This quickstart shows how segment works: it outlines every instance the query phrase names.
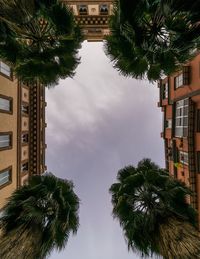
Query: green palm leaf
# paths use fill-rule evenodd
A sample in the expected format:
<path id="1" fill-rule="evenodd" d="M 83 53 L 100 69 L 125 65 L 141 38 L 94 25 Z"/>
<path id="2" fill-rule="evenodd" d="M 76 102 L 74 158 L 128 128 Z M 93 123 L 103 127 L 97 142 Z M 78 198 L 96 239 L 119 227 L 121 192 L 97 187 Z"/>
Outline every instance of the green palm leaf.
<path id="1" fill-rule="evenodd" d="M 198 237 L 198 232 L 195 228 L 196 224 L 196 212 L 186 201 L 186 197 L 192 194 L 190 190 L 182 183 L 172 178 L 165 170 L 160 168 L 149 159 L 144 159 L 139 162 L 137 167 L 128 166 L 119 171 L 117 177 L 118 182 L 113 184 L 110 188 L 110 192 L 112 196 L 113 212 L 113 217 L 118 219 L 123 231 L 129 249 L 139 252 L 143 256 L 161 255 L 165 258 L 194 258 L 199 255 L 200 249 L 199 250 L 200 240 Z M 185 236 L 180 239 L 180 243 L 177 241 L 182 230 L 182 226 L 186 226 L 186 229 L 190 229 L 190 232 L 187 236 L 185 230 L 184 234 Z M 168 231 L 169 226 L 174 226 Z M 167 229 L 167 235 L 163 232 Z M 180 227 L 175 228 L 175 224 Z M 195 244 L 191 245 L 194 240 Z M 171 257 L 167 257 L 169 253 Z M 172 248 L 176 246 L 176 249 Z"/>
<path id="2" fill-rule="evenodd" d="M 0 242 L 0 258 L 13 258 L 16 251 L 20 251 L 21 255 L 25 255 L 30 252 L 30 258 L 46 258 L 54 248 L 60 250 L 65 247 L 71 232 L 74 234 L 78 231 L 79 223 L 78 211 L 79 209 L 79 200 L 73 190 L 73 184 L 69 181 L 57 178 L 51 174 L 43 176 L 35 176 L 30 179 L 29 185 L 21 187 L 21 188 L 15 191 L 4 208 L 3 216 L 0 220 L 0 224 L 3 235 Z M 20 235 L 20 242 L 25 242 L 24 238 L 26 238 L 29 234 L 30 244 L 26 247 L 15 241 L 16 245 L 12 245 L 11 240 L 18 240 Z M 37 234 L 37 243 L 33 240 Z M 31 244 L 32 248 L 29 247 Z"/>
<path id="3" fill-rule="evenodd" d="M 178 69 L 186 62 L 193 57 L 194 49 L 199 48 L 200 40 L 200 35 L 199 12 L 193 8 L 198 5 L 193 2 L 191 6 L 184 2 L 178 1 L 179 5 L 174 1 L 166 1 L 149 0 L 145 1 L 119 0 L 115 0 L 114 12 L 110 20 L 110 25 L 111 35 L 106 39 L 105 48 L 105 52 L 113 62 L 116 69 L 125 76 L 129 76 L 140 79 L 146 78 L 150 81 L 154 81 L 160 78 L 161 76 L 170 74 Z"/>
<path id="4" fill-rule="evenodd" d="M 12 0 L 10 1 L 0 0 L 0 42 L 0 58 L 13 66 L 14 71 L 18 78 L 26 82 L 39 82 L 42 84 L 50 86 L 57 84 L 59 79 L 73 76 L 76 68 L 80 62 L 80 58 L 78 56 L 78 50 L 80 49 L 83 38 L 80 29 L 78 28 L 71 10 L 69 8 L 58 1 L 42 1 L 32 0 L 29 2 L 21 0 Z"/>

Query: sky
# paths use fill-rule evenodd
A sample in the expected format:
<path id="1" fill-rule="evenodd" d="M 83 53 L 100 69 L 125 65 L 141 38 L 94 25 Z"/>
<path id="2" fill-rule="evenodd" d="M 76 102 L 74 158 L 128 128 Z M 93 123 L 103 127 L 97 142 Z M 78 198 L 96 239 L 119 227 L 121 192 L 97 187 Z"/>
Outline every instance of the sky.
<path id="1" fill-rule="evenodd" d="M 57 176 L 73 181 L 75 186 L 74 190 L 80 198 L 80 227 L 76 236 L 71 236 L 64 251 L 52 253 L 50 259 L 136 259 L 141 258 L 132 252 L 128 252 L 127 246 L 117 220 L 113 220 L 112 213 L 111 197 L 108 191 L 111 184 L 115 182 L 118 170 L 130 164 L 135 165 L 144 157 L 150 158 L 160 166 L 164 167 L 164 148 L 160 133 L 162 129 L 162 117 L 161 110 L 157 107 L 158 97 L 158 89 L 156 85 L 150 84 L 146 81 L 142 81 L 123 77 L 113 68 L 111 63 L 104 53 L 103 48 L 103 43 L 84 42 L 79 54 L 81 58 L 81 64 L 77 67 L 75 78 L 62 80 L 55 88 L 46 91 L 46 98 L 47 102 L 46 117 L 47 122 L 46 139 L 47 144 L 46 161 L 48 170 Z"/>

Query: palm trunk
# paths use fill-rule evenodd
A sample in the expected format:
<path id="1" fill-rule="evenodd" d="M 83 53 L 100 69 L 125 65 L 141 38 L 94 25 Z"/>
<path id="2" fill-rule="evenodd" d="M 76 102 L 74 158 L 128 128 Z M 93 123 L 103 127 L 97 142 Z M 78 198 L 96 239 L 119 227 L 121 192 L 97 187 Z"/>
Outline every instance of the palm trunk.
<path id="1" fill-rule="evenodd" d="M 196 259 L 200 258 L 200 240 L 199 233 L 192 225 L 187 222 L 172 218 L 165 224 L 161 224 L 159 231 L 160 231 L 159 235 L 159 239 L 157 241 L 160 250 L 160 254 L 166 259 Z"/>
<path id="2" fill-rule="evenodd" d="M 40 247 L 41 237 L 40 232 L 33 228 L 25 229 L 19 228 L 15 230 L 10 232 L 6 235 L 1 235 L 0 244 L 0 258 L 5 259 L 17 258 L 24 259 L 39 259 L 40 257 L 38 253 L 38 251 Z"/>

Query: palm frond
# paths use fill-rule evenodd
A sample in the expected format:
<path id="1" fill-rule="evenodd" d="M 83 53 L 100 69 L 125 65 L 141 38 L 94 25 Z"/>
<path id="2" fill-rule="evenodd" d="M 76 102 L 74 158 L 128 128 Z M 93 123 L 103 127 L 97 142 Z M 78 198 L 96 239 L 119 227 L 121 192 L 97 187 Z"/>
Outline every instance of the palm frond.
<path id="1" fill-rule="evenodd" d="M 76 68 L 80 62 L 80 58 L 78 56 L 78 51 L 81 47 L 81 43 L 83 39 L 82 34 L 75 21 L 74 17 L 70 8 L 57 1 L 36 1 L 12 0 L 10 1 L 0 0 L 0 42 L 0 58 L 13 66 L 14 72 L 19 79 L 25 82 L 39 82 L 44 85 L 49 86 L 56 85 L 60 79 L 74 76 Z M 13 48 L 14 54 L 13 56 L 13 51 L 9 51 Z"/>
<path id="2" fill-rule="evenodd" d="M 129 166 L 122 169 L 118 172 L 117 178 L 118 182 L 113 184 L 109 190 L 112 196 L 113 212 L 113 217 L 118 219 L 123 231 L 129 249 L 139 252 L 143 256 L 161 255 L 167 258 L 166 252 L 167 248 L 162 243 L 166 237 L 161 230 L 162 228 L 167 228 L 169 222 L 173 217 L 180 224 L 185 224 L 191 227 L 193 238 L 197 239 L 196 220 L 196 212 L 186 201 L 186 197 L 192 194 L 190 189 L 180 182 L 171 177 L 166 170 L 162 169 L 150 160 L 145 158 L 138 163 L 137 167 Z M 172 257 L 175 258 L 178 253 L 172 248 L 170 248 L 174 239 L 167 239 L 168 249 L 171 250 Z M 186 245 L 188 236 L 182 239 L 185 247 Z M 181 248 L 177 243 L 177 248 L 181 255 Z M 192 248 L 197 253 L 196 246 Z M 172 234 L 175 238 L 177 231 Z M 200 240 L 196 239 L 197 243 L 199 244 Z"/>
<path id="3" fill-rule="evenodd" d="M 57 178 L 53 174 L 48 174 L 44 176 L 33 176 L 30 180 L 29 185 L 21 187 L 21 188 L 15 191 L 4 208 L 4 212 L 3 216 L 0 220 L 1 229 L 2 229 L 4 238 L 2 242 L 0 240 L 0 248 L 5 244 L 5 240 L 10 241 L 6 236 L 14 235 L 13 239 L 16 238 L 15 232 L 22 228 L 31 233 L 32 229 L 34 234 L 34 229 L 37 229 L 39 242 L 34 247 L 34 249 L 41 258 L 45 258 L 55 248 L 60 250 L 64 248 L 71 233 L 74 234 L 77 232 L 79 225 L 79 218 L 78 214 L 79 206 L 79 199 L 73 190 L 73 182 Z M 12 251 L 7 253 L 14 253 L 13 251 L 17 249 L 18 243 L 15 244 L 17 245 L 12 247 Z M 2 254 L 7 252 L 4 248 Z M 32 234 L 29 239 L 33 238 Z M 0 257 L 2 255 L 0 251 Z M 5 246 L 10 248 L 10 246 Z"/>
<path id="4" fill-rule="evenodd" d="M 111 34 L 107 39 L 105 45 L 105 51 L 113 63 L 113 65 L 119 72 L 125 76 L 130 76 L 139 79 L 147 78 L 150 81 L 155 81 L 161 78 L 161 76 L 169 74 L 177 70 L 186 62 L 193 57 L 194 50 L 200 45 L 199 13 L 193 9 L 195 5 L 194 0 L 190 7 L 187 2 L 178 1 L 179 4 L 172 0 L 158 1 L 154 0 L 150 1 L 115 0 L 114 4 L 114 11 L 109 23 Z"/>

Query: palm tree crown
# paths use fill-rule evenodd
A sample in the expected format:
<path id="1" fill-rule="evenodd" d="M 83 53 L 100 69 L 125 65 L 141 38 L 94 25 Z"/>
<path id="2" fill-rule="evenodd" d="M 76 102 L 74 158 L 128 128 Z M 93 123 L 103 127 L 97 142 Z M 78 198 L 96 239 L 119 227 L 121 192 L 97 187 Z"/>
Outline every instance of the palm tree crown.
<path id="1" fill-rule="evenodd" d="M 17 0 L 6 1 L 4 0 L 0 0 L 0 58 L 13 65 L 14 71 L 20 80 L 26 81 L 28 82 L 33 81 L 39 82 L 45 85 L 52 85 L 57 83 L 59 79 L 74 75 L 74 71 L 80 60 L 77 55 L 78 50 L 81 46 L 82 38 L 81 32 L 76 24 L 72 12 L 68 7 L 57 0 L 42 1 L 34 0 L 27 1 Z"/>
<path id="2" fill-rule="evenodd" d="M 68 240 L 70 232 L 76 234 L 79 224 L 78 210 L 79 208 L 79 200 L 73 190 L 73 184 L 69 181 L 57 178 L 51 174 L 41 176 L 33 176 L 27 186 L 24 186 L 14 192 L 4 207 L 3 216 L 0 220 L 0 224 L 3 235 L 0 242 L 0 258 L 13 258 L 14 254 L 18 258 L 46 258 L 55 247 L 60 250 L 64 248 Z"/>
<path id="3" fill-rule="evenodd" d="M 110 189 L 110 192 L 112 196 L 113 212 L 113 216 L 118 219 L 123 229 L 125 237 L 128 243 L 129 248 L 140 252 L 142 256 L 146 255 L 150 256 L 154 254 L 164 256 L 164 258 L 179 258 L 180 248 L 184 250 L 185 241 L 184 238 L 180 238 L 176 251 L 172 248 L 170 252 L 175 257 L 167 257 L 166 252 L 171 249 L 169 247 L 174 241 L 174 247 L 176 247 L 176 243 L 178 239 L 178 234 L 173 230 L 175 223 L 190 229 L 190 232 L 194 234 L 195 243 L 199 245 L 200 241 L 198 237 L 198 233 L 194 227 L 196 223 L 196 213 L 186 201 L 186 196 L 191 195 L 191 191 L 182 183 L 170 177 L 166 170 L 160 168 L 149 159 L 144 159 L 138 163 L 137 167 L 130 166 L 124 168 L 119 171 L 117 176 L 118 182 L 112 185 Z M 189 256 L 200 253 L 200 249 L 195 245 L 194 251 L 192 248 L 188 256 L 184 257 L 187 253 L 182 252 L 183 257 L 180 258 L 194 258 Z M 170 238 L 167 236 L 168 230 L 172 232 L 174 236 Z M 168 225 L 173 226 L 170 230 Z M 163 235 L 163 228 L 165 228 L 165 232 Z M 163 240 L 165 241 L 163 245 Z"/>
<path id="4" fill-rule="evenodd" d="M 179 6 L 175 1 L 147 0 L 149 1 L 119 0 L 115 0 L 115 6 L 113 15 L 110 22 L 111 35 L 106 38 L 105 51 L 114 63 L 114 65 L 123 75 L 141 79 L 146 76 L 151 81 L 159 79 L 163 74 L 168 75 L 176 70 L 193 56 L 193 51 L 199 47 L 200 39 L 199 33 L 200 31 L 199 17 L 194 9 L 194 4 L 189 9 L 187 3 L 179 2 Z"/>

